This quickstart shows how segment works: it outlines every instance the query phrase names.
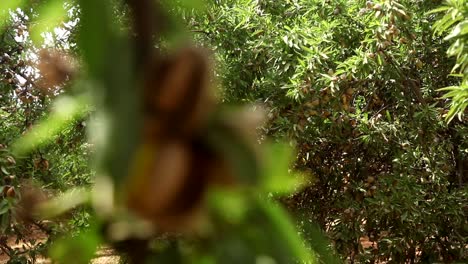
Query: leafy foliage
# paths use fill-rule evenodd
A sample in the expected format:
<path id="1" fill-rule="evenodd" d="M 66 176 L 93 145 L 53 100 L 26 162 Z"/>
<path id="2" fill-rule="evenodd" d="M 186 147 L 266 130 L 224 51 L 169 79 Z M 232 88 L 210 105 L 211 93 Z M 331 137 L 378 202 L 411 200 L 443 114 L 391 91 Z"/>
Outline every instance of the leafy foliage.
<path id="1" fill-rule="evenodd" d="M 432 13 L 445 12 L 444 16 L 434 24 L 434 29 L 436 34 L 441 35 L 447 31 L 451 32 L 443 39 L 447 41 L 453 42 L 447 52 L 448 56 L 456 57 L 456 65 L 453 67 L 452 72 L 462 79 L 459 85 L 451 86 L 440 89 L 444 91 L 448 91 L 443 97 L 452 99 L 450 112 L 447 114 L 447 118 L 450 122 L 456 114 L 461 119 L 462 116 L 468 104 L 468 98 L 467 73 L 468 59 L 466 47 L 468 40 L 467 34 L 468 32 L 468 6 L 466 1 L 460 0 L 455 1 L 447 1 L 445 5 L 430 12 Z"/>
<path id="2" fill-rule="evenodd" d="M 467 259 L 466 245 L 466 164 L 466 120 L 447 125 L 443 118 L 452 118 L 453 112 L 446 111 L 438 88 L 455 84 L 456 80 L 449 77 L 452 60 L 447 58 L 445 52 L 448 48 L 442 39 L 433 33 L 431 26 L 437 18 L 428 12 L 441 4 L 436 1 L 338 1 L 213 1 L 205 13 L 187 14 L 185 20 L 200 42 L 216 50 L 224 98 L 228 102 L 256 102 L 268 106 L 270 119 L 264 130 L 265 134 L 277 137 L 288 137 L 298 148 L 296 167 L 308 174 L 313 185 L 284 201 L 293 210 L 298 210 L 320 224 L 328 233 L 342 257 L 355 261 L 444 261 Z M 461 21 L 464 16 L 460 13 L 456 17 Z M 362 244 L 361 240 L 370 240 L 369 244 Z"/>

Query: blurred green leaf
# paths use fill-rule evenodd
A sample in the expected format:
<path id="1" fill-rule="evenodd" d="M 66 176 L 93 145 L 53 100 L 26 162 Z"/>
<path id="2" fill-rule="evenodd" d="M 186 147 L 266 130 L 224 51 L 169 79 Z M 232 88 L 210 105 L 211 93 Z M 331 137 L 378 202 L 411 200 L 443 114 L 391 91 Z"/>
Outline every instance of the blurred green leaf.
<path id="1" fill-rule="evenodd" d="M 81 12 L 80 21 L 81 26 L 78 41 L 78 43 L 83 53 L 84 60 L 87 64 L 86 66 L 89 74 L 95 77 L 104 76 L 108 61 L 112 58 L 109 55 L 109 48 L 112 44 L 112 33 L 114 32 L 110 15 L 110 10 L 111 5 L 108 0 L 97 1 L 93 0 L 80 0 L 79 3 Z"/>
<path id="2" fill-rule="evenodd" d="M 248 208 L 248 202 L 245 196 L 241 192 L 237 191 L 221 190 L 215 189 L 210 191 L 209 200 L 210 204 L 213 206 L 214 210 L 222 216 L 226 221 L 237 224 L 241 223 L 244 219 Z"/>
<path id="3" fill-rule="evenodd" d="M 85 188 L 73 188 L 58 196 L 46 202 L 40 206 L 39 210 L 40 216 L 45 219 L 49 219 L 60 215 L 65 213 L 78 206 L 90 202 L 91 194 L 89 190 Z"/>
<path id="4" fill-rule="evenodd" d="M 12 147 L 14 154 L 20 156 L 24 155 L 36 148 L 42 146 L 51 142 L 57 134 L 63 130 L 68 125 L 77 119 L 83 117 L 90 110 L 89 101 L 87 96 L 82 95 L 77 97 L 63 96 L 57 99 L 54 103 L 52 111 L 46 119 L 42 121 L 25 134 L 25 135 L 16 141 L 14 143 Z"/>
<path id="5" fill-rule="evenodd" d="M 279 206 L 271 202 L 259 198 L 255 201 L 258 208 L 265 218 L 265 223 L 264 228 L 266 228 L 268 235 L 275 237 L 270 241 L 277 243 L 283 247 L 281 250 L 275 247 L 269 249 L 274 251 L 270 253 L 277 259 L 285 259 L 284 256 L 278 256 L 281 252 L 287 252 L 290 254 L 285 258 L 292 262 L 309 263 L 317 263 L 316 257 L 313 254 L 313 252 L 306 248 L 304 242 L 298 233 L 288 214 Z"/>
<path id="6" fill-rule="evenodd" d="M 274 143 L 272 144 L 265 144 L 265 164 L 261 187 L 263 188 L 265 192 L 270 192 L 282 195 L 291 193 L 298 190 L 305 182 L 304 177 L 302 177 L 297 173 L 289 171 L 295 158 L 295 154 L 292 148 L 285 144 Z"/>
<path id="7" fill-rule="evenodd" d="M 96 103 L 102 107 L 100 114 L 107 126 L 104 147 L 98 150 L 97 157 L 98 170 L 103 170 L 105 174 L 110 175 L 117 185 L 126 177 L 128 168 L 140 136 L 138 128 L 141 124 L 139 92 L 136 86 L 135 74 L 134 55 L 130 40 L 113 18 L 113 14 L 115 5 L 109 0 L 96 1 L 92 0 L 80 0 L 81 25 L 79 34 L 78 43 L 81 49 L 86 70 L 90 78 L 98 88 Z"/>
<path id="8" fill-rule="evenodd" d="M 68 264 L 88 264 L 95 255 L 99 245 L 101 244 L 101 239 L 98 228 L 95 225 L 87 230 L 82 232 L 76 237 L 65 237 L 54 242 L 49 250 L 49 254 L 51 258 L 59 263 Z"/>

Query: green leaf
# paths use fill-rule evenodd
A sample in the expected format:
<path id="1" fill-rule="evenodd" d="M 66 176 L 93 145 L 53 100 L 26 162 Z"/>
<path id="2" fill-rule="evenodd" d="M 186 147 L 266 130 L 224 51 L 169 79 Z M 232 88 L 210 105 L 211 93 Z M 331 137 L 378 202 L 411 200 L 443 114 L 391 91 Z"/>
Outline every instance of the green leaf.
<path id="1" fill-rule="evenodd" d="M 430 11 L 425 14 L 428 15 L 436 13 L 444 12 L 450 9 L 452 7 L 448 6 L 444 6 L 437 8 Z"/>
<path id="2" fill-rule="evenodd" d="M 6 213 L 7 213 L 10 208 L 8 201 L 9 200 L 3 199 L 0 202 L 0 215 L 2 215 Z"/>
<path id="3" fill-rule="evenodd" d="M 455 26 L 449 35 L 444 38 L 445 40 L 449 40 L 453 38 L 458 38 L 468 34 L 468 21 L 463 21 Z"/>
<path id="4" fill-rule="evenodd" d="M 1 172 L 5 175 L 9 175 L 9 173 L 5 167 L 1 166 L 0 171 L 1 169 Z"/>

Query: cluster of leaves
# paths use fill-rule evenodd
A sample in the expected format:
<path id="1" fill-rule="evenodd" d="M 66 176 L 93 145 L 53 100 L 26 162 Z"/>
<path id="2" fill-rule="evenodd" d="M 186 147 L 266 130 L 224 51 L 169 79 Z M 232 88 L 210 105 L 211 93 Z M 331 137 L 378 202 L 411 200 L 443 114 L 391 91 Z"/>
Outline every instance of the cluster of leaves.
<path id="1" fill-rule="evenodd" d="M 434 35 L 432 26 L 438 18 L 428 12 L 439 6 L 441 1 L 343 1 L 339 0 L 291 1 L 219 1 L 212 1 L 205 13 L 183 12 L 186 24 L 193 30 L 199 43 L 215 48 L 219 67 L 217 74 L 222 78 L 224 100 L 228 102 L 256 102 L 268 106 L 270 120 L 264 129 L 266 134 L 280 138 L 285 136 L 298 146 L 297 168 L 308 173 L 313 184 L 302 192 L 284 201 L 293 210 L 303 211 L 326 230 L 343 257 L 356 261 L 439 261 L 466 260 L 467 226 L 467 139 L 465 118 L 447 125 L 444 120 L 451 117 L 439 88 L 455 84 L 456 80 L 449 76 L 454 61 L 446 56 L 447 45 L 441 37 Z M 373 248 L 359 242 L 364 239 L 372 242 Z M 456 12 L 459 21 L 467 16 Z"/>
<path id="2" fill-rule="evenodd" d="M 452 120 L 457 114 L 460 120 L 468 104 L 468 54 L 466 46 L 468 43 L 468 39 L 467 35 L 468 31 L 468 3 L 463 0 L 454 0 L 445 2 L 445 5 L 430 12 L 433 13 L 437 13 L 442 12 L 446 14 L 434 24 L 434 29 L 436 34 L 441 35 L 450 29 L 450 32 L 444 39 L 448 41 L 453 42 L 447 52 L 449 56 L 456 57 L 456 65 L 453 67 L 452 72 L 457 74 L 454 75 L 462 78 L 462 79 L 459 85 L 452 86 L 441 89 L 441 90 L 450 91 L 443 97 L 452 99 L 450 111 L 447 116 L 448 120 Z"/>

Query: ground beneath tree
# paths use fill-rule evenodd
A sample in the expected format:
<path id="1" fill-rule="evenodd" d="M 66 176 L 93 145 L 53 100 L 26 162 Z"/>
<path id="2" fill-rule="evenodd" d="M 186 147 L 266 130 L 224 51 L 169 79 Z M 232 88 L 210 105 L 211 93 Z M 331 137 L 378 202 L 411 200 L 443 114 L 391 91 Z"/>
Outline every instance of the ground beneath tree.
<path id="1" fill-rule="evenodd" d="M 114 264 L 119 263 L 119 257 L 111 248 L 107 247 L 103 247 L 98 250 L 95 258 L 90 262 L 93 264 Z M 28 239 L 26 240 L 36 240 L 38 243 L 46 241 L 47 235 L 43 232 L 37 228 L 31 228 L 31 232 L 28 234 L 26 234 Z M 13 237 L 9 238 L 7 243 L 10 248 L 20 249 L 24 247 L 27 248 L 31 247 L 31 245 L 27 243 L 21 242 L 17 244 L 15 243 L 17 238 Z M 8 255 L 0 251 L 0 264 L 5 264 L 10 259 Z M 41 257 L 36 260 L 36 264 L 41 264 L 52 263 L 48 258 Z"/>
<path id="2" fill-rule="evenodd" d="M 95 258 L 90 262 L 93 264 L 115 264 L 119 262 L 119 257 L 111 248 L 107 247 L 103 247 L 98 250 Z M 45 242 L 47 237 L 46 234 L 37 228 L 31 228 L 31 233 L 27 234 L 28 240 L 35 240 L 39 242 Z M 32 246 L 24 242 L 17 244 L 15 243 L 16 237 L 11 237 L 13 238 L 8 239 L 8 246 L 15 248 L 22 248 L 23 246 L 27 248 Z M 362 237 L 360 241 L 363 248 L 369 248 L 376 247 L 375 243 L 371 243 L 367 237 Z M 4 253 L 0 252 L 0 264 L 8 263 L 9 256 Z M 42 257 L 37 260 L 36 264 L 44 264 L 51 263 L 51 261 Z"/>

